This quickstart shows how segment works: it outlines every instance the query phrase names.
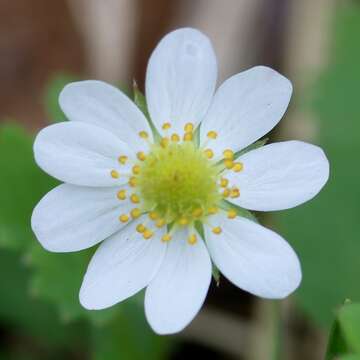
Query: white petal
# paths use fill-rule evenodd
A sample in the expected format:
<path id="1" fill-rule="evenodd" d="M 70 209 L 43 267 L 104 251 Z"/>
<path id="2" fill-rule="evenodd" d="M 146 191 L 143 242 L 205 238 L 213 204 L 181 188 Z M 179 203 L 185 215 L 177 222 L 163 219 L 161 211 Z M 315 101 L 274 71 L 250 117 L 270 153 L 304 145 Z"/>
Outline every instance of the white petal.
<path id="1" fill-rule="evenodd" d="M 118 216 L 123 213 L 128 213 L 132 205 L 127 201 L 121 201 L 116 198 L 116 188 L 89 188 L 66 184 L 62 184 L 52 190 L 44 196 L 34 209 L 31 220 L 32 228 L 42 246 L 50 251 L 61 252 L 77 251 L 90 247 L 94 245 L 116 232 L 124 226 L 118 219 Z"/>
<path id="2" fill-rule="evenodd" d="M 294 251 L 284 239 L 274 232 L 250 220 L 240 217 L 231 220 L 222 215 L 217 215 L 211 222 L 213 226 L 220 226 L 222 229 L 222 233 L 218 235 L 214 234 L 210 228 L 205 225 L 205 236 L 209 251 L 212 259 L 223 275 L 230 281 L 242 289 L 260 297 L 269 298 L 284 298 L 296 289 L 300 283 L 301 279 L 301 270 L 298 258 Z"/>
<path id="3" fill-rule="evenodd" d="M 59 100 L 60 105 L 67 117 L 71 120 L 84 122 L 98 126 L 108 130 L 115 135 L 121 140 L 129 144 L 136 151 L 144 151 L 148 149 L 148 143 L 143 139 L 139 137 L 139 131 L 147 131 L 151 140 L 152 134 L 148 122 L 143 114 L 131 100 L 118 89 L 113 86 L 103 82 L 94 80 L 88 80 L 71 83 L 65 86 L 60 95 Z"/>
<path id="4" fill-rule="evenodd" d="M 266 134 L 278 123 L 284 114 L 289 103 L 292 91 L 292 86 L 289 80 L 272 69 L 262 66 L 258 66 L 233 76 L 223 83 L 217 91 L 208 113 L 201 125 L 200 141 L 202 145 L 206 141 L 208 131 L 214 131 L 218 133 L 217 139 L 209 141 L 209 147 L 215 151 L 217 157 L 226 149 L 231 149 L 235 151 L 241 150 Z"/>
<path id="5" fill-rule="evenodd" d="M 34 147 L 34 153 L 37 164 L 45 171 L 52 176 L 62 181 L 77 185 L 88 186 L 112 186 L 128 182 L 127 178 L 123 176 L 117 179 L 112 178 L 110 174 L 114 168 L 120 173 L 129 171 L 128 167 L 120 165 L 117 160 L 119 155 L 126 155 L 134 159 L 134 154 L 127 145 L 109 132 L 99 127 L 79 122 L 64 122 L 49 126 L 40 131 L 35 140 Z"/>
<path id="6" fill-rule="evenodd" d="M 145 311 L 147 319 L 154 331 L 160 334 L 172 334 L 180 331 L 190 323 L 200 309 L 205 299 L 211 280 L 211 262 L 206 248 L 202 240 L 199 239 L 197 243 L 193 245 L 188 244 L 186 239 L 188 234 L 184 231 L 178 231 L 174 237 L 170 242 L 163 262 L 157 274 L 146 289 L 145 300 Z"/>
<path id="7" fill-rule="evenodd" d="M 176 132 L 182 134 L 184 125 L 189 122 L 197 124 L 201 121 L 209 106 L 215 89 L 217 74 L 216 58 L 211 44 L 208 38 L 199 31 L 189 28 L 174 31 L 165 36 L 156 47 L 149 60 L 146 77 L 146 95 L 149 112 L 154 123 L 160 132 L 162 124 L 169 121 L 172 125 L 171 132 Z"/>
<path id="8" fill-rule="evenodd" d="M 271 144 L 249 152 L 237 159 L 244 164 L 244 168 L 241 172 L 237 173 L 230 171 L 225 175 L 229 180 L 231 184 L 236 184 L 240 189 L 240 197 L 234 199 L 230 199 L 230 201 L 242 207 L 249 209 L 263 211 L 271 211 L 285 209 L 293 207 L 305 202 L 317 195 L 327 181 L 329 176 L 329 163 L 322 149 L 313 145 L 298 141 L 289 141 Z"/>
<path id="9" fill-rule="evenodd" d="M 98 249 L 91 260 L 84 278 L 80 293 L 80 301 L 83 306 L 88 309 L 101 309 L 109 307 L 135 294 L 149 284 L 159 267 L 165 253 L 166 245 L 160 239 L 164 231 L 159 230 L 154 237 L 148 240 L 143 239 L 142 235 L 135 231 L 135 227 L 141 220 L 140 218 L 139 221 L 133 222 L 126 227 L 121 231 L 103 242 Z"/>

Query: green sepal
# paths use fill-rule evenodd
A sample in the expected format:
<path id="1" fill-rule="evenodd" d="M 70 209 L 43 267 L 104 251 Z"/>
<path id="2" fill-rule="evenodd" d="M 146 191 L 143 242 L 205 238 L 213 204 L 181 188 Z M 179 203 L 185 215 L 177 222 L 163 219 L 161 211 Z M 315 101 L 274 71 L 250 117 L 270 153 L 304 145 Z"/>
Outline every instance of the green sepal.
<path id="1" fill-rule="evenodd" d="M 325 359 L 328 360 L 332 360 L 338 357 L 341 359 L 356 359 L 360 357 L 360 303 L 356 303 L 352 304 L 350 301 L 346 301 L 342 307 L 337 311 L 336 318 L 334 322 L 330 333 L 327 351 Z"/>
<path id="2" fill-rule="evenodd" d="M 155 142 L 159 143 L 161 139 L 161 136 L 153 123 L 149 114 L 145 96 L 144 95 L 139 89 L 137 84 L 135 80 L 133 80 L 133 90 L 134 102 L 137 106 L 140 109 L 147 119 L 153 134 Z"/>
<path id="3" fill-rule="evenodd" d="M 269 139 L 268 138 L 264 138 L 264 139 L 259 140 L 250 145 L 243 149 L 239 151 L 234 154 L 234 160 L 238 158 L 248 152 L 259 148 L 263 146 L 267 143 Z"/>
<path id="4" fill-rule="evenodd" d="M 232 209 L 236 211 L 237 215 L 248 219 L 253 221 L 257 223 L 259 222 L 255 215 L 251 212 L 250 211 L 228 201 L 223 199 L 223 200 L 220 201 L 220 207 L 225 210 L 229 210 Z"/>

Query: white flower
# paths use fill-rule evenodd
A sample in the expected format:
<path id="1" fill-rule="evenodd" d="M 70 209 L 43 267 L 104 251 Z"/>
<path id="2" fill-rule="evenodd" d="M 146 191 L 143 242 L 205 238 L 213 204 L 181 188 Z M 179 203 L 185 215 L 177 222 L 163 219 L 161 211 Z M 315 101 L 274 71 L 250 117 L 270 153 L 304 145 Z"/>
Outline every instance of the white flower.
<path id="1" fill-rule="evenodd" d="M 296 206 L 314 197 L 326 183 L 329 173 L 328 162 L 321 148 L 299 141 L 291 141 L 272 144 L 247 152 L 236 159 L 237 153 L 270 131 L 279 121 L 287 108 L 292 90 L 290 81 L 270 68 L 259 66 L 233 76 L 215 91 L 217 72 L 216 58 L 209 40 L 196 29 L 180 29 L 165 36 L 153 52 L 147 68 L 146 95 L 150 117 L 162 139 L 157 143 L 148 121 L 134 103 L 118 89 L 99 81 L 84 81 L 68 84 L 60 95 L 60 106 L 70 121 L 48 126 L 39 133 L 34 144 L 35 159 L 42 169 L 64 183 L 48 193 L 35 208 L 32 217 L 32 228 L 41 244 L 50 251 L 65 252 L 82 250 L 103 241 L 90 262 L 80 292 L 80 302 L 86 309 L 101 309 L 114 305 L 145 288 L 145 312 L 150 325 L 158 334 L 170 334 L 181 330 L 192 320 L 203 304 L 212 276 L 212 261 L 226 278 L 239 287 L 253 294 L 266 298 L 283 298 L 295 290 L 301 281 L 301 270 L 297 256 L 285 240 L 275 233 L 250 220 L 238 215 L 238 207 L 262 211 L 282 210 Z M 204 241 L 197 230 L 203 225 Z"/>

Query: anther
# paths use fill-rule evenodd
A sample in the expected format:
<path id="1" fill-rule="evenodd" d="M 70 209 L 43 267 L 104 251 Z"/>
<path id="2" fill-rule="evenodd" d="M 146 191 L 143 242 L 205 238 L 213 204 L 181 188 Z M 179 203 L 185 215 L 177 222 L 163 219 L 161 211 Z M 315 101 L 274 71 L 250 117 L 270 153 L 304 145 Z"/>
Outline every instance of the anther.
<path id="1" fill-rule="evenodd" d="M 137 183 L 137 178 L 133 176 L 131 177 L 130 177 L 129 181 L 129 185 L 132 187 L 136 187 Z"/>
<path id="2" fill-rule="evenodd" d="M 130 196 L 130 199 L 133 204 L 134 203 L 139 203 L 140 201 L 140 199 L 138 195 L 134 193 Z"/>
<path id="3" fill-rule="evenodd" d="M 146 229 L 145 225 L 141 224 L 138 224 L 136 227 L 136 231 L 139 233 L 143 233 Z"/>
<path id="4" fill-rule="evenodd" d="M 156 227 L 160 228 L 163 227 L 166 223 L 165 219 L 161 218 L 157 220 L 155 224 L 156 226 Z"/>
<path id="5" fill-rule="evenodd" d="M 137 157 L 140 161 L 144 161 L 146 158 L 146 154 L 145 156 L 144 152 L 141 152 L 141 151 L 137 153 Z"/>
<path id="6" fill-rule="evenodd" d="M 189 236 L 187 240 L 190 245 L 192 245 L 196 244 L 197 240 L 197 238 L 196 234 L 193 234 L 189 235 Z"/>
<path id="7" fill-rule="evenodd" d="M 111 170 L 110 174 L 112 178 L 116 179 L 120 177 L 120 176 L 119 172 L 115 170 Z"/>
<path id="8" fill-rule="evenodd" d="M 132 168 L 132 170 L 133 174 L 138 175 L 140 173 L 141 169 L 142 168 L 138 165 L 134 165 Z"/>
<path id="9" fill-rule="evenodd" d="M 156 220 L 160 217 L 159 216 L 155 211 L 150 211 L 149 214 L 149 218 L 152 220 Z"/>
<path id="10" fill-rule="evenodd" d="M 143 238 L 147 240 L 148 239 L 149 239 L 153 236 L 153 232 L 149 229 L 145 229 L 145 231 L 143 233 Z"/>
<path id="11" fill-rule="evenodd" d="M 234 209 L 230 209 L 227 214 L 227 216 L 229 219 L 233 219 L 236 218 L 237 214 L 237 213 Z"/>
<path id="12" fill-rule="evenodd" d="M 196 208 L 192 213 L 193 217 L 199 218 L 200 217 L 203 215 L 203 210 L 200 208 Z"/>
<path id="13" fill-rule="evenodd" d="M 184 127 L 184 131 L 187 132 L 185 133 L 192 132 L 194 128 L 194 125 L 191 123 L 187 123 Z"/>
<path id="14" fill-rule="evenodd" d="M 167 242 L 171 240 L 172 236 L 168 233 L 167 233 L 162 236 L 162 240 L 163 242 Z"/>
<path id="15" fill-rule="evenodd" d="M 217 226 L 217 227 L 212 228 L 212 232 L 217 235 L 221 234 L 222 231 L 221 227 Z"/>
<path id="16" fill-rule="evenodd" d="M 128 221 L 129 221 L 129 216 L 127 214 L 123 214 L 119 216 L 119 218 L 120 222 L 125 223 Z"/>
<path id="17" fill-rule="evenodd" d="M 187 225 L 189 222 L 187 218 L 185 217 L 181 217 L 178 221 L 179 224 L 182 225 Z"/>
<path id="18" fill-rule="evenodd" d="M 228 186 L 229 182 L 229 180 L 225 178 L 221 178 L 220 182 L 220 186 L 224 188 L 226 188 Z"/>
<path id="19" fill-rule="evenodd" d="M 183 137 L 183 141 L 191 141 L 193 138 L 193 133 L 191 132 L 186 132 Z"/>
<path id="20" fill-rule="evenodd" d="M 178 134 L 174 133 L 171 135 L 171 141 L 175 142 L 179 142 L 180 140 L 180 136 Z"/>
<path id="21" fill-rule="evenodd" d="M 135 208 L 131 210 L 130 214 L 133 219 L 134 219 L 138 218 L 141 214 L 141 210 L 139 208 Z"/>
<path id="22" fill-rule="evenodd" d="M 147 132 L 145 131 L 140 131 L 139 134 L 140 137 L 144 139 L 147 139 L 149 136 Z"/>
<path id="23" fill-rule="evenodd" d="M 235 162 L 232 168 L 232 169 L 234 172 L 238 172 L 242 171 L 244 166 L 243 167 L 243 163 L 239 162 Z"/>
<path id="24" fill-rule="evenodd" d="M 227 149 L 223 151 L 223 153 L 224 159 L 228 159 L 233 160 L 234 156 L 234 152 L 231 150 L 229 149 Z"/>
<path id="25" fill-rule="evenodd" d="M 128 159 L 128 157 L 124 155 L 120 156 L 118 158 L 119 163 L 124 164 L 122 165 L 126 164 L 126 163 Z"/>
<path id="26" fill-rule="evenodd" d="M 229 197 L 231 193 L 229 189 L 227 188 L 225 188 L 222 194 L 224 198 L 225 198 Z"/>
<path id="27" fill-rule="evenodd" d="M 224 162 L 225 167 L 228 169 L 232 169 L 234 165 L 234 163 L 232 159 L 225 159 Z"/>
<path id="28" fill-rule="evenodd" d="M 233 198 L 238 198 L 240 195 L 240 190 L 237 188 L 233 188 L 235 189 L 231 189 L 230 193 L 230 197 Z"/>
<path id="29" fill-rule="evenodd" d="M 208 149 L 204 150 L 204 152 L 205 156 L 209 159 L 213 158 L 214 154 L 212 150 L 211 149 Z"/>
<path id="30" fill-rule="evenodd" d="M 119 190 L 117 193 L 117 198 L 120 200 L 125 200 L 126 198 L 126 190 Z"/>
<path id="31" fill-rule="evenodd" d="M 216 139 L 218 135 L 215 131 L 210 131 L 207 133 L 207 137 L 211 139 Z"/>
<path id="32" fill-rule="evenodd" d="M 162 148 L 166 148 L 168 146 L 169 142 L 169 138 L 165 137 L 163 137 L 160 141 L 160 145 Z"/>
<path id="33" fill-rule="evenodd" d="M 171 128 L 171 124 L 168 122 L 167 122 L 163 124 L 162 127 L 163 130 L 167 130 Z"/>
<path id="34" fill-rule="evenodd" d="M 218 208 L 214 206 L 212 208 L 211 206 L 208 210 L 208 214 L 213 215 L 217 213 L 218 212 Z"/>

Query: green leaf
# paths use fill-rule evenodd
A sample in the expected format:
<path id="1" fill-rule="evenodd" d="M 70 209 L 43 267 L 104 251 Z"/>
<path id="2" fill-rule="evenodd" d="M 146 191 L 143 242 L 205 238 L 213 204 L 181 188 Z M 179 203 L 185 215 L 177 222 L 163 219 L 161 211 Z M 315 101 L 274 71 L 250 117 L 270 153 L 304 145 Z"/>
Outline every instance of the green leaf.
<path id="1" fill-rule="evenodd" d="M 30 221 L 32 210 L 41 197 L 53 187 L 57 184 L 57 181 L 44 174 L 35 164 L 33 157 L 32 146 L 33 140 L 20 126 L 8 124 L 0 126 L 0 166 L 1 170 L 0 183 L 0 197 L 1 201 L 0 214 L 0 247 L 22 250 L 26 249 L 35 239 L 30 228 Z"/>
<path id="2" fill-rule="evenodd" d="M 47 85 L 45 89 L 44 96 L 44 103 L 46 112 L 48 119 L 52 122 L 57 122 L 66 121 L 67 119 L 65 115 L 62 111 L 59 105 L 58 98 L 59 100 L 59 95 L 62 90 L 64 86 L 71 82 L 78 80 L 75 76 L 68 74 L 58 74 L 51 78 Z"/>
<path id="3" fill-rule="evenodd" d="M 345 297 L 360 299 L 360 288 L 359 284 L 360 272 L 359 260 L 360 248 L 359 234 L 360 230 L 359 216 L 360 212 L 360 169 L 359 165 L 360 142 L 360 109 L 359 104 L 360 64 L 360 47 L 356 45 L 360 31 L 360 7 L 354 4 L 350 6 L 343 4 L 336 13 L 335 32 L 330 38 L 334 39 L 334 43 L 330 65 L 317 81 L 312 91 L 313 104 L 311 104 L 319 121 L 319 140 L 330 161 L 330 179 L 324 189 L 314 200 L 297 208 L 275 214 L 281 226 L 281 232 L 297 251 L 301 260 L 303 272 L 303 281 L 296 295 L 297 302 L 308 315 L 324 328 L 331 324 L 333 310 Z"/>
<path id="4" fill-rule="evenodd" d="M 360 357 L 360 304 L 352 304 L 347 302 L 338 310 L 336 316 L 329 338 L 328 349 L 327 348 L 326 360 L 333 360 L 335 357 L 343 355 L 355 356 L 355 354 Z"/>
<path id="5" fill-rule="evenodd" d="M 87 318 L 96 323 L 106 322 L 116 310 L 112 309 L 95 312 L 88 312 L 80 306 L 78 299 L 78 293 L 92 250 L 77 253 L 59 254 L 50 253 L 40 247 L 30 227 L 30 221 L 32 210 L 41 198 L 58 183 L 40 170 L 35 163 L 33 157 L 32 145 L 33 141 L 31 136 L 27 134 L 19 126 L 11 125 L 5 125 L 0 128 L 0 166 L 2 170 L 2 176 L 0 176 L 0 196 L 1 200 L 0 215 L 0 248 L 12 249 L 18 251 L 20 256 L 26 260 L 34 271 L 30 281 L 31 293 L 36 294 L 38 298 L 55 304 L 64 320 L 71 321 L 82 317 Z"/>
<path id="6" fill-rule="evenodd" d="M 27 264 L 23 261 L 15 251 L 0 250 L 0 282 L 1 286 L 0 307 L 0 312 L 1 322 L 7 324 L 8 329 L 15 327 L 18 334 L 28 335 L 40 342 L 46 343 L 46 346 L 63 347 L 70 347 L 72 341 L 82 342 L 81 338 L 86 334 L 83 324 L 75 324 L 70 326 L 60 322 L 55 307 L 41 300 L 34 297 L 28 289 L 28 282 L 31 275 L 31 270 Z"/>
<path id="7" fill-rule="evenodd" d="M 127 301 L 121 304 L 123 310 L 120 315 L 116 316 L 110 324 L 104 328 L 100 327 L 94 329 L 93 336 L 93 360 L 111 360 L 115 359 L 130 360 L 158 360 L 167 359 L 170 349 L 171 344 L 168 338 L 158 336 L 151 330 L 146 322 L 142 309 L 136 304 Z"/>

